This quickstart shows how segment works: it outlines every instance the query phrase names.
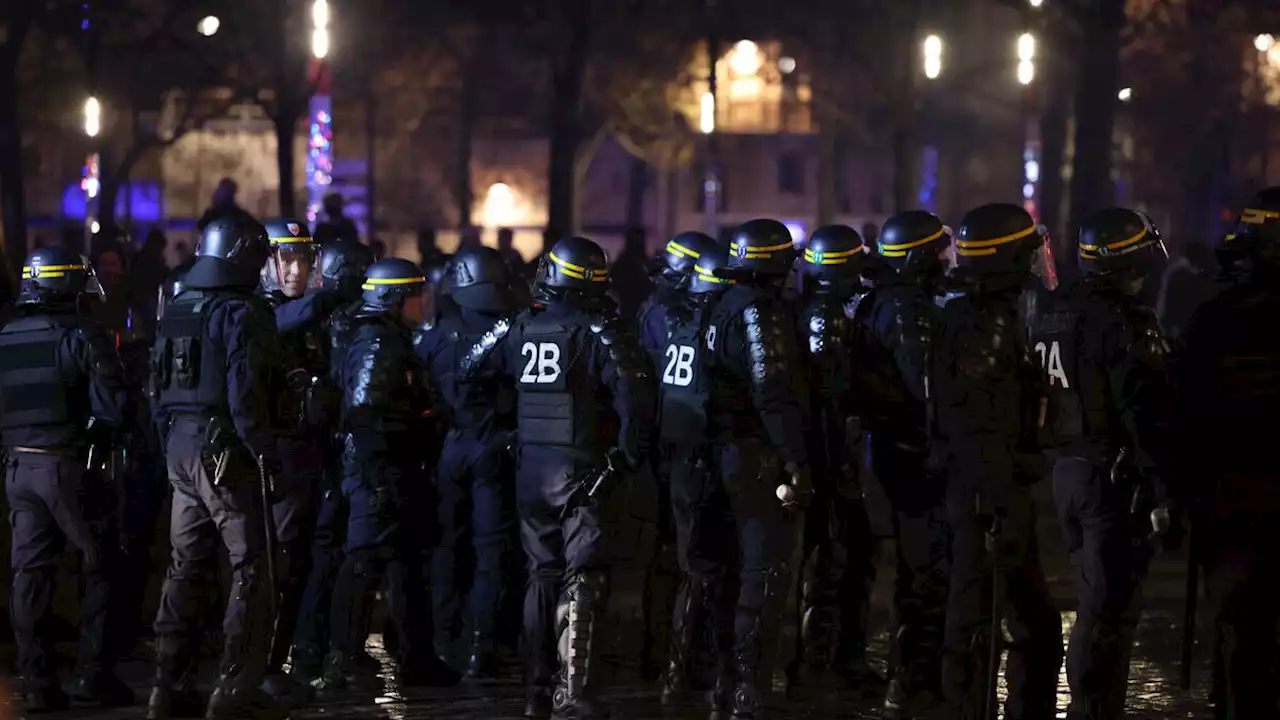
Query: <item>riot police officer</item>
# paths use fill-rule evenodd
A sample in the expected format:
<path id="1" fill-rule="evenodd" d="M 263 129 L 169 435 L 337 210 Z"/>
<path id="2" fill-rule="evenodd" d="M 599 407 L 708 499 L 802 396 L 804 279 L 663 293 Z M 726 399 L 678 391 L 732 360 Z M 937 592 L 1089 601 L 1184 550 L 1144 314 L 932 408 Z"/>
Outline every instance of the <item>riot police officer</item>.
<path id="1" fill-rule="evenodd" d="M 710 388 L 706 368 L 706 335 L 716 300 L 733 282 L 714 275 L 728 264 L 727 247 L 705 234 L 681 233 L 668 243 L 655 283 L 656 289 L 640 313 L 641 344 L 650 355 L 653 367 L 663 369 L 658 387 L 658 431 L 655 453 L 660 488 L 665 486 L 670 517 L 660 519 L 673 525 L 675 552 L 681 573 L 671 618 L 668 665 L 662 681 L 663 703 L 674 704 L 686 699 L 699 640 L 710 619 L 716 641 L 717 664 L 726 668 L 731 659 L 733 598 L 727 575 L 733 550 L 733 524 L 728 501 L 718 477 L 712 473 L 712 447 L 706 430 Z"/>
<path id="2" fill-rule="evenodd" d="M 1265 421 L 1280 401 L 1280 337 L 1273 330 L 1280 308 L 1280 187 L 1268 187 L 1251 198 L 1226 248 L 1234 258 L 1243 260 L 1236 283 L 1199 307 L 1184 335 L 1183 352 L 1176 366 L 1180 397 L 1177 466 L 1187 489 L 1189 507 L 1202 508 L 1193 517 L 1194 536 L 1192 547 L 1205 566 L 1206 595 L 1214 620 L 1215 717 L 1231 720 L 1274 717 L 1277 711 L 1274 672 L 1277 644 L 1275 624 L 1280 595 L 1275 579 L 1280 572 L 1280 539 L 1275 530 L 1280 513 L 1280 485 L 1276 485 L 1274 423 Z"/>
<path id="3" fill-rule="evenodd" d="M 629 328 L 608 300 L 609 272 L 604 252 L 592 241 L 571 236 L 556 243 L 542 262 L 536 285 L 537 301 L 510 325 L 500 323 L 463 358 L 461 373 L 464 379 L 498 376 L 514 378 L 517 395 L 517 504 L 522 541 L 529 567 L 524 619 L 528 690 L 527 717 L 595 717 L 603 639 L 594 632 L 603 616 L 608 577 L 610 520 L 603 509 L 622 472 L 638 467 L 647 450 L 653 396 L 646 363 Z M 557 635 L 561 669 L 556 674 Z M 552 693 L 553 673 L 559 682 Z"/>
<path id="4" fill-rule="evenodd" d="M 318 250 L 305 224 L 282 218 L 265 223 L 272 251 L 261 273 L 260 289 L 274 311 L 279 336 L 276 369 L 282 381 L 276 420 L 281 432 L 280 454 L 290 486 L 275 488 L 278 499 L 272 506 L 273 525 L 276 535 L 276 579 L 280 601 L 267 669 L 266 690 L 279 698 L 292 692 L 293 686 L 281 672 L 292 645 L 307 574 L 316 508 L 315 497 L 323 467 L 325 445 L 338 412 L 334 386 L 328 379 L 329 349 L 324 324 L 336 298 L 331 291 L 320 290 L 320 276 L 317 270 Z"/>
<path id="5" fill-rule="evenodd" d="M 668 466 L 663 444 L 657 443 L 654 467 L 658 493 L 658 512 L 652 547 L 642 549 L 649 555 L 645 571 L 642 610 L 644 621 L 644 640 L 641 650 L 641 676 L 647 680 L 653 679 L 660 666 L 662 652 L 669 645 L 675 588 L 672 582 L 677 571 L 676 532 L 673 519 Z M 705 234 L 691 231 L 679 234 L 669 241 L 656 259 L 650 262 L 650 276 L 653 289 L 637 311 L 637 326 L 641 344 L 651 358 L 653 368 L 664 365 L 670 317 L 669 309 L 676 310 L 689 305 L 691 298 L 686 293 L 702 250 L 719 248 L 724 255 L 723 246 Z M 696 631 L 685 624 L 674 632 Z"/>
<path id="6" fill-rule="evenodd" d="M 857 321 L 857 310 L 866 294 L 862 276 L 868 253 L 859 234 L 849 226 L 823 226 L 813 233 L 796 265 L 802 283 L 796 309 L 797 328 L 807 351 L 810 408 L 812 415 L 808 454 L 814 471 L 814 500 L 805 517 L 797 657 L 789 675 L 793 690 L 835 690 L 838 675 L 859 686 L 872 679 L 866 658 L 866 622 L 874 573 L 873 554 L 875 549 L 859 478 L 862 438 L 860 398 L 855 383 L 863 358 L 856 356 L 865 331 Z"/>
<path id="7" fill-rule="evenodd" d="M 459 676 L 437 658 L 432 650 L 428 605 L 420 590 L 423 533 L 432 526 L 418 514 L 425 505 L 420 442 L 424 416 L 432 411 L 424 367 L 413 350 L 412 329 L 424 322 L 426 278 L 415 263 L 388 257 L 372 264 L 364 281 L 361 306 L 351 314 L 351 331 L 341 360 L 342 420 L 344 439 L 342 488 L 349 507 L 343 562 L 337 578 L 331 605 L 330 648 L 323 672 L 323 690 L 345 688 L 357 669 L 353 662 L 364 641 L 361 622 L 367 615 L 374 592 L 386 578 L 388 622 L 396 640 L 394 654 L 400 684 L 446 686 L 457 683 Z"/>
<path id="8" fill-rule="evenodd" d="M 1079 247 L 1080 280 L 1031 320 L 1031 345 L 1043 367 L 1050 394 L 1046 422 L 1054 446 L 1053 483 L 1055 500 L 1076 574 L 1077 614 L 1065 660 L 1072 697 L 1068 718 L 1095 720 L 1123 717 L 1128 677 L 1128 663 L 1140 610 L 1140 590 L 1151 554 L 1149 513 L 1168 496 L 1164 481 L 1170 393 L 1166 367 L 1166 345 L 1154 313 L 1139 297 L 1144 279 L 1168 257 L 1159 233 L 1143 213 L 1115 207 L 1091 215 L 1080 229 Z"/>
<path id="9" fill-rule="evenodd" d="M 347 525 L 347 504 L 342 492 L 341 443 L 331 437 L 323 446 L 325 458 L 320 485 L 307 581 L 300 600 L 291 663 L 293 677 L 302 684 L 309 684 L 320 675 L 328 644 L 328 633 L 333 586 L 342 563 L 342 551 Z M 321 290 L 330 295 L 334 310 L 325 318 L 324 327 L 328 344 L 328 365 L 324 374 L 326 386 L 337 389 L 341 384 L 345 349 L 350 341 L 351 315 L 363 292 L 361 288 L 370 265 L 374 262 L 372 250 L 355 239 L 337 238 L 321 245 L 320 254 Z M 357 650 L 357 665 L 366 656 Z"/>
<path id="10" fill-rule="evenodd" d="M 102 461 L 124 422 L 127 391 L 116 349 L 100 325 L 78 314 L 77 305 L 82 296 L 102 293 L 88 261 L 73 250 L 55 247 L 36 250 L 24 264 L 14 317 L 0 332 L 0 435 L 6 455 L 5 489 L 10 509 L 13 579 L 11 609 L 25 707 L 32 713 L 66 709 L 68 701 L 53 670 L 46 624 L 55 586 L 57 567 L 65 542 L 69 539 L 81 556 L 80 634 L 74 692 L 76 699 L 107 706 L 132 704 L 134 694 L 114 675 L 105 619 L 110 592 L 106 567 L 115 547 L 115 489 L 110 478 L 86 465 Z"/>
<path id="11" fill-rule="evenodd" d="M 969 284 L 943 308 L 928 381 L 933 416 L 931 461 L 935 469 L 946 472 L 947 519 L 954 535 L 943 666 L 944 694 L 959 717 L 993 717 L 1001 619 L 1006 620 L 1013 640 L 1008 659 L 1007 717 L 1050 717 L 1055 709 L 1057 671 L 1062 658 L 1060 618 L 1050 599 L 1036 541 L 1035 514 L 1029 487 L 1044 470 L 1032 461 L 1041 458 L 1039 418 L 1044 404 L 1044 386 L 1027 337 L 1021 298 L 1038 265 L 1043 269 L 1047 235 L 1020 206 L 990 203 L 967 213 L 956 237 L 957 263 Z"/>
<path id="12" fill-rule="evenodd" d="M 184 279 L 184 290 L 164 306 L 153 351 L 153 384 L 159 425 L 166 434 L 167 461 L 172 492 L 170 535 L 172 554 L 155 623 L 157 668 L 148 717 L 157 718 L 189 714 L 197 703 L 191 634 L 217 572 L 220 539 L 228 554 L 234 579 L 224 615 L 224 648 L 219 679 L 206 713 L 213 719 L 236 713 L 248 705 L 271 704 L 256 691 L 264 675 L 273 617 L 273 588 L 266 572 L 267 531 L 263 513 L 271 477 L 280 477 L 283 470 L 270 410 L 272 362 L 276 355 L 275 322 L 268 304 L 256 293 L 260 272 L 271 251 L 265 227 L 245 216 L 216 219 L 204 229 L 196 261 Z"/>
<path id="13" fill-rule="evenodd" d="M 871 296 L 862 302 L 870 308 L 865 319 L 870 338 L 864 353 L 866 388 L 864 419 L 870 432 L 869 445 L 872 469 L 890 501 L 897 559 L 893 609 L 897 628 L 890 647 L 890 684 L 885 697 L 885 718 L 913 718 L 924 714 L 941 701 L 941 659 L 949 576 L 949 564 L 942 477 L 927 470 L 928 442 L 926 427 L 927 374 L 951 245 L 951 233 L 934 214 L 917 210 L 900 213 L 885 222 L 879 240 L 879 257 L 893 272 L 882 273 Z"/>
<path id="14" fill-rule="evenodd" d="M 797 511 L 810 495 L 804 409 L 801 405 L 804 385 L 795 382 L 802 360 L 791 312 L 782 294 L 796 252 L 788 229 L 778 221 L 763 219 L 746 222 L 733 235 L 727 267 L 718 274 L 738 282 L 724 293 L 711 316 L 708 337 L 711 395 L 708 432 L 715 442 L 715 466 L 731 502 L 740 554 L 740 585 L 734 621 L 734 678 L 720 677 L 712 701 L 722 709 L 731 709 L 734 718 L 757 718 L 771 690 L 786 597 L 793 583 L 795 545 L 802 520 Z"/>
<path id="15" fill-rule="evenodd" d="M 440 318 L 426 325 L 416 344 L 416 351 L 430 369 L 452 411 L 452 420 L 436 471 L 437 513 L 441 536 L 433 552 L 431 572 L 436 645 L 458 638 L 461 626 L 460 598 L 466 590 L 458 585 L 456 552 L 469 525 L 472 535 L 475 563 L 469 603 L 471 634 L 466 671 L 471 677 L 494 676 L 499 669 L 495 647 L 495 627 L 504 595 L 504 567 L 512 525 L 512 459 L 508 450 L 515 425 L 515 395 L 511 382 L 461 383 L 455 373 L 464 353 L 499 323 L 509 323 L 517 310 L 511 269 L 496 249 L 476 245 L 460 251 L 452 260 L 449 301 L 439 304 Z"/>

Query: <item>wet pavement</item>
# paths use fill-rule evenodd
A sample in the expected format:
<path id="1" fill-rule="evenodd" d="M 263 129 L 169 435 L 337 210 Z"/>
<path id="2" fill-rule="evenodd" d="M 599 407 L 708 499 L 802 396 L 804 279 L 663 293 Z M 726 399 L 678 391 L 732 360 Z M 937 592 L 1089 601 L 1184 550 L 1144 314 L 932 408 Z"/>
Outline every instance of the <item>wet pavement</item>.
<path id="1" fill-rule="evenodd" d="M 1182 625 L 1185 555 L 1179 552 L 1156 559 L 1146 587 L 1146 606 L 1133 655 L 1128 706 L 1130 718 L 1212 718 L 1206 699 L 1209 679 L 1206 622 L 1200 621 L 1192 690 L 1189 694 L 1177 688 Z M 502 720 L 521 717 L 523 694 L 514 662 L 510 674 L 500 681 L 441 690 L 413 690 L 403 693 L 388 683 L 381 693 L 353 694 L 292 712 L 292 719 L 367 718 L 453 720 Z M 639 640 L 639 611 L 635 582 L 628 582 L 614 592 L 610 626 L 616 629 L 608 644 L 617 678 L 605 695 L 615 719 L 707 718 L 706 710 L 671 712 L 659 707 L 655 686 L 638 680 L 635 662 Z M 1042 554 L 1064 622 L 1064 637 L 1068 636 L 1074 617 L 1069 570 L 1055 520 L 1045 516 L 1041 523 Z M 879 560 L 871 628 L 871 653 L 878 668 L 882 670 L 887 649 L 888 623 L 887 603 L 892 585 L 892 546 L 885 540 Z M 822 707 L 789 706 L 769 715 L 772 720 L 826 719 L 837 720 L 879 717 L 877 699 L 850 694 Z M 125 663 L 120 674 L 144 696 L 150 672 L 142 658 Z M 120 719 L 144 717 L 141 706 L 108 712 L 90 710 L 72 711 L 58 717 Z M 1059 718 L 1065 717 L 1067 697 L 1065 669 L 1059 676 Z M 0 701 L 0 720 L 22 716 L 17 705 Z M 370 637 L 370 651 L 390 667 L 377 635 Z M 12 660 L 12 646 L 0 647 L 0 662 Z M 201 676 L 212 679 L 214 669 L 211 664 Z"/>

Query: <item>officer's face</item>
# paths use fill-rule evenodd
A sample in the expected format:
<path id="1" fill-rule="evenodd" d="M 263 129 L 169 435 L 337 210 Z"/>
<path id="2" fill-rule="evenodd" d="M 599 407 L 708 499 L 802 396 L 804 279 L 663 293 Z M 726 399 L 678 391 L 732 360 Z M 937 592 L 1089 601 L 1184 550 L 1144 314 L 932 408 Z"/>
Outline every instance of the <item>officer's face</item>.
<path id="1" fill-rule="evenodd" d="M 402 318 L 405 323 L 410 326 L 417 326 L 422 324 L 425 320 L 427 316 L 427 303 L 430 296 L 430 292 L 429 287 L 424 293 L 406 298 L 402 306 Z"/>
<path id="2" fill-rule="evenodd" d="M 287 297 L 299 297 L 304 294 L 309 279 L 311 267 L 304 253 L 282 253 L 280 257 L 280 269 L 282 290 Z"/>

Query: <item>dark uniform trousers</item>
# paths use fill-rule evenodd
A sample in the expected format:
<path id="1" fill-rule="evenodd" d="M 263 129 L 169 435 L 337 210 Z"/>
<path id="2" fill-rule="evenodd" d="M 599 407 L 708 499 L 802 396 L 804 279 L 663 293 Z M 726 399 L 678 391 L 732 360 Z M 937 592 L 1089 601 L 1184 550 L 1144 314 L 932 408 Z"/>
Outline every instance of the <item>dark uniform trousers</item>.
<path id="1" fill-rule="evenodd" d="M 202 606 L 217 578 L 219 542 L 225 547 L 232 570 L 232 584 L 223 619 L 224 643 L 223 671 L 235 685 L 246 688 L 256 686 L 264 675 L 271 634 L 271 590 L 265 570 L 265 527 L 257 468 L 246 454 L 230 472 L 219 486 L 207 472 L 202 456 L 207 419 L 193 416 L 176 416 L 167 443 L 168 470 L 173 492 L 170 528 L 172 554 L 154 627 L 159 643 L 157 653 L 161 669 L 178 677 L 192 663 L 199 636 L 195 623 L 202 614 Z"/>
<path id="2" fill-rule="evenodd" d="M 1006 484 L 998 488 L 985 487 L 980 497 L 974 487 L 991 479 L 965 477 L 955 464 L 948 468 L 947 515 L 953 533 L 952 568 L 945 637 L 946 650 L 942 668 L 944 693 L 956 719 L 979 720 L 986 700 L 993 615 L 1003 619 L 1011 637 L 1005 674 L 1008 690 L 1004 716 L 1010 720 L 1038 720 L 1055 716 L 1057 678 L 1062 659 L 1061 617 L 1053 606 L 1040 560 L 1035 525 L 1035 511 L 1028 487 Z M 988 540 L 993 516 L 1001 522 L 988 551 Z"/>
<path id="3" fill-rule="evenodd" d="M 298 622 L 302 598 L 309 572 L 312 539 L 317 515 L 317 489 L 323 469 L 323 450 L 320 444 L 308 438 L 287 438 L 280 443 L 280 456 L 284 467 L 283 480 L 289 487 L 275 489 L 279 500 L 272 505 L 277 545 L 277 591 L 280 602 L 268 666 L 269 671 L 277 673 L 288 657 Z"/>
<path id="4" fill-rule="evenodd" d="M 821 675 L 829 669 L 849 674 L 865 663 L 866 631 L 871 589 L 875 574 L 874 559 L 875 543 L 863 499 L 842 494 L 848 490 L 834 471 L 815 478 L 815 495 L 805 514 L 803 557 L 799 589 L 800 631 L 797 635 L 796 660 L 810 672 Z"/>
<path id="5" fill-rule="evenodd" d="M 347 502 L 341 487 L 341 464 L 339 458 L 332 458 L 332 463 L 327 463 L 319 486 L 315 528 L 310 550 L 311 556 L 305 588 L 299 601 L 298 624 L 295 634 L 292 664 L 311 676 L 317 675 L 329 646 L 329 628 L 331 621 L 331 602 L 333 591 L 343 560 L 348 518 Z"/>
<path id="6" fill-rule="evenodd" d="M 1275 527 L 1280 514 L 1280 487 L 1272 474 L 1221 479 L 1197 540 L 1205 567 L 1205 591 L 1214 625 L 1214 693 L 1215 717 L 1224 720 L 1260 720 L 1279 716 L 1275 674 L 1278 652 L 1276 627 L 1280 616 L 1280 536 Z"/>
<path id="7" fill-rule="evenodd" d="M 349 659 L 362 649 L 364 640 L 363 624 L 369 614 L 374 594 L 385 578 L 388 621 L 392 635 L 386 642 L 399 667 L 404 669 L 431 651 L 431 647 L 419 647 L 431 627 L 430 604 L 423 587 L 421 554 L 426 538 L 435 525 L 422 517 L 420 509 L 430 506 L 417 496 L 426 478 L 417 477 L 417 455 L 408 437 L 400 436 L 387 440 L 392 456 L 379 459 L 374 467 L 347 454 L 343 460 L 344 472 L 343 489 L 348 511 L 344 555 L 331 601 L 330 648 Z"/>
<path id="8" fill-rule="evenodd" d="M 1080 458 L 1061 458 L 1055 462 L 1053 473 L 1055 504 L 1064 528 L 1066 545 L 1074 568 L 1077 593 L 1077 612 L 1066 657 L 1066 670 L 1073 697 L 1068 718 L 1094 720 L 1123 718 L 1130 656 L 1141 609 L 1141 590 L 1151 555 L 1150 546 L 1139 538 L 1137 520 L 1130 515 L 1134 487 L 1131 481 L 1112 482 L 1107 469 Z"/>
<path id="9" fill-rule="evenodd" d="M 643 582 L 642 611 L 644 626 L 644 636 L 641 651 L 641 671 L 646 680 L 655 678 L 661 667 L 662 653 L 668 649 L 670 641 L 669 633 L 674 631 L 672 610 L 679 590 L 676 578 L 678 568 L 677 545 L 677 531 L 673 514 L 671 477 L 673 472 L 664 460 L 654 478 L 656 513 L 651 531 L 652 539 L 641 548 L 646 559 Z"/>
<path id="10" fill-rule="evenodd" d="M 80 553 L 82 591 L 80 610 L 80 638 L 77 657 L 80 673 L 99 672 L 109 660 L 105 642 L 105 626 L 109 587 L 105 571 L 106 555 L 115 544 L 106 537 L 113 531 L 111 519 L 115 505 L 110 487 L 92 487 L 83 462 L 63 455 L 24 452 L 10 449 L 5 478 L 12 534 L 11 564 L 13 575 L 11 618 L 19 653 L 19 668 L 29 683 L 53 683 L 49 654 L 49 641 L 42 630 L 55 590 L 57 564 L 68 539 Z"/>
<path id="11" fill-rule="evenodd" d="M 802 528 L 803 514 L 785 509 L 775 494 L 783 475 L 780 459 L 758 439 L 723 444 L 718 449 L 718 474 L 728 497 L 734 518 L 739 558 L 739 585 L 734 624 L 734 677 L 737 687 L 734 706 L 744 708 L 758 706 L 771 689 L 774 670 L 777 666 L 785 605 L 795 581 L 795 555 Z M 725 701 L 722 695 L 716 699 L 717 703 Z"/>
<path id="12" fill-rule="evenodd" d="M 671 517 L 675 533 L 676 556 L 682 574 L 677 591 L 673 616 L 670 664 L 677 675 L 669 680 L 670 684 L 686 683 L 693 664 L 692 657 L 709 624 L 720 664 L 728 665 L 732 651 L 734 614 L 736 602 L 736 575 L 731 572 L 737 555 L 734 517 L 724 486 L 712 471 L 711 446 L 683 447 L 665 444 L 662 451 L 669 476 Z"/>
<path id="13" fill-rule="evenodd" d="M 607 592 L 607 571 L 610 550 L 601 509 L 585 498 L 580 479 L 592 469 L 569 449 L 525 445 L 520 448 L 516 479 L 516 498 L 522 546 L 527 558 L 529 575 L 524 608 L 524 626 L 529 685 L 536 689 L 550 689 L 557 666 L 557 641 L 569 621 L 569 601 L 576 603 L 577 611 L 585 616 L 603 609 Z M 561 648 L 564 658 L 581 651 L 599 657 L 599 646 L 585 629 L 584 648 Z M 560 680 L 566 685 L 570 680 L 571 668 L 562 668 Z M 573 697 L 578 697 L 583 688 L 576 688 Z"/>
<path id="14" fill-rule="evenodd" d="M 894 436 L 876 433 L 870 439 L 872 469 L 885 491 L 893 512 L 892 521 L 897 553 L 893 607 L 897 630 L 890 649 L 890 667 L 908 698 L 926 690 L 941 695 L 941 665 L 950 577 L 950 532 L 947 526 L 942 483 L 928 474 L 926 455 L 899 443 Z"/>
<path id="15" fill-rule="evenodd" d="M 471 530 L 475 564 L 470 597 L 471 630 L 482 647 L 473 649 L 492 653 L 497 619 L 504 597 L 504 570 L 513 522 L 510 506 L 511 456 L 505 448 L 456 429 L 447 436 L 436 471 L 437 516 L 440 538 L 431 554 L 431 573 L 436 643 L 459 637 L 462 624 L 460 602 L 462 591 L 458 570 L 458 551 L 467 530 Z"/>

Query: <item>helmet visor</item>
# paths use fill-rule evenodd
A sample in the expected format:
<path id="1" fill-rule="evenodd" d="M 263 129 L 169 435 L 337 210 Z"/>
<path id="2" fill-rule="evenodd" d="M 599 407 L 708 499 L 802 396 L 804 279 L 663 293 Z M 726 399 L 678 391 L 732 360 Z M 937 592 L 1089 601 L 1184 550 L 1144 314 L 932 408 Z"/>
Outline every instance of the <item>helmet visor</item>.
<path id="1" fill-rule="evenodd" d="M 95 295 L 99 301 L 106 301 L 105 293 L 90 261 L 87 257 L 81 255 L 80 258 L 85 270 L 85 284 L 82 293 L 88 295 Z"/>
<path id="2" fill-rule="evenodd" d="M 318 269 L 319 252 L 316 246 L 309 242 L 280 242 L 274 245 L 262 272 L 262 288 L 268 292 L 282 292 L 286 297 L 296 298 L 321 287 L 321 278 Z"/>
<path id="3" fill-rule="evenodd" d="M 1040 240 L 1034 252 L 1032 260 L 1031 271 L 1040 281 L 1047 290 L 1052 291 L 1056 290 L 1060 284 L 1052 250 L 1052 240 L 1048 229 L 1043 225 L 1038 225 L 1037 234 Z"/>

